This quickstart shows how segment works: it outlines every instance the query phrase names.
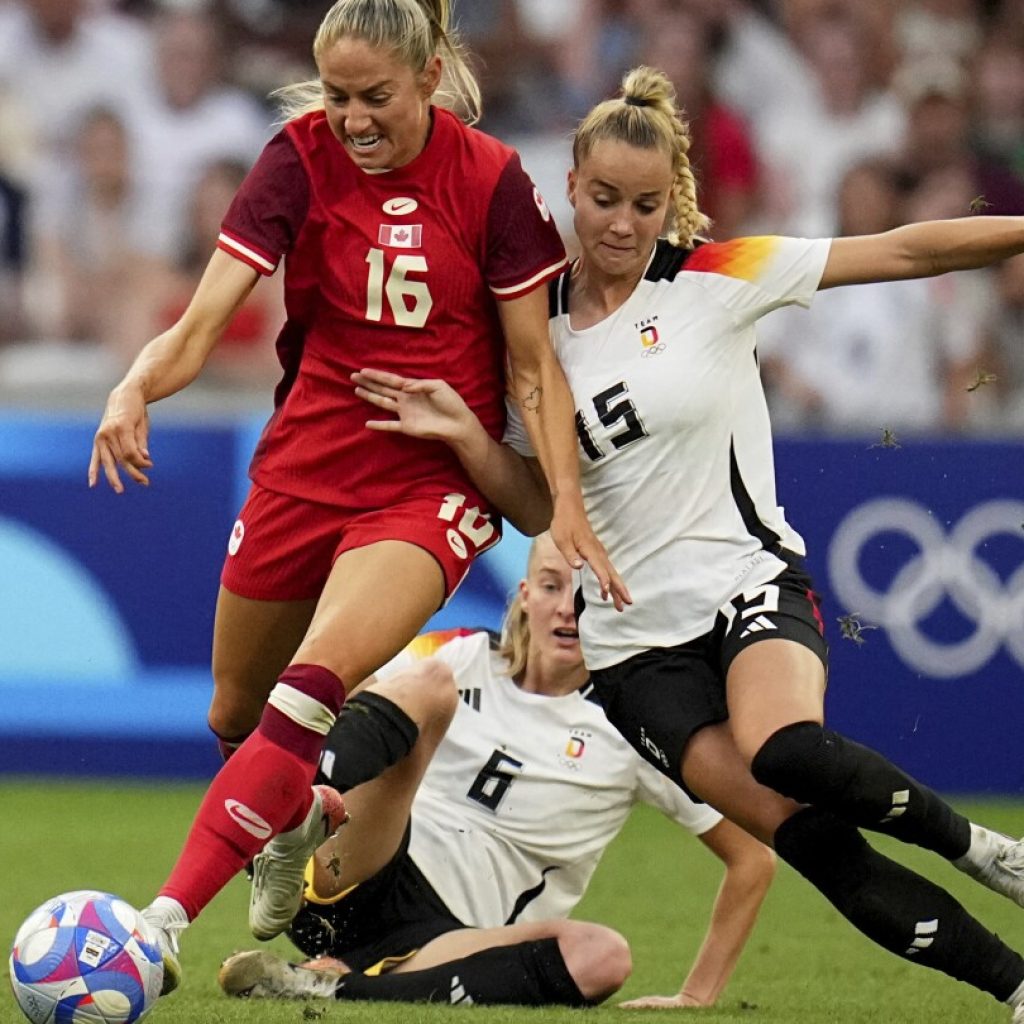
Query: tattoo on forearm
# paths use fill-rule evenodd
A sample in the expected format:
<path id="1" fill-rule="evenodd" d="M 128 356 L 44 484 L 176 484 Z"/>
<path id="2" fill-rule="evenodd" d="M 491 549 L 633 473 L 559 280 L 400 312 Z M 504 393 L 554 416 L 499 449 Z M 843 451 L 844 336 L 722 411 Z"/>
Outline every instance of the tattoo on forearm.
<path id="1" fill-rule="evenodd" d="M 538 412 L 543 392 L 542 387 L 538 386 L 523 398 L 521 403 L 524 410 L 532 412 Z"/>

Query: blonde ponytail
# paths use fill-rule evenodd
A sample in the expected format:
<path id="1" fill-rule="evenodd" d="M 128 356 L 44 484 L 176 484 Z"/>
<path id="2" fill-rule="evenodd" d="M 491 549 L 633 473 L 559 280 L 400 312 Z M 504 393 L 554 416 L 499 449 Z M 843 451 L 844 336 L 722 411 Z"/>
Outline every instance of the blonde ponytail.
<path id="1" fill-rule="evenodd" d="M 527 666 L 530 640 L 529 624 L 518 589 L 511 599 L 505 613 L 500 633 L 499 653 L 508 663 L 508 673 L 510 677 L 517 680 L 521 678 Z"/>
<path id="2" fill-rule="evenodd" d="M 482 97 L 480 87 L 469 60 L 468 52 L 451 26 L 451 0 L 418 0 L 429 18 L 434 31 L 435 51 L 444 58 L 444 73 L 441 86 L 436 95 L 444 101 L 440 105 L 459 112 L 467 123 L 474 124 L 480 120 L 482 108 Z"/>
<path id="3" fill-rule="evenodd" d="M 590 111 L 576 130 L 573 146 L 574 163 L 577 168 L 599 141 L 611 139 L 644 149 L 661 148 L 671 156 L 674 174 L 670 200 L 668 238 L 673 244 L 690 246 L 695 238 L 709 228 L 710 221 L 698 208 L 696 181 L 688 157 L 691 141 L 689 129 L 677 104 L 674 86 L 663 72 L 646 66 L 639 66 L 627 72 L 622 81 L 621 96 L 604 101 Z"/>
<path id="4" fill-rule="evenodd" d="M 508 675 L 518 681 L 526 670 L 531 637 L 527 615 L 522 602 L 521 590 L 518 586 L 510 599 L 502 624 L 498 652 L 508 663 Z M 529 549 L 525 576 L 529 578 L 533 570 L 538 553 L 540 540 L 550 536 L 546 532 L 534 538 Z"/>
<path id="5" fill-rule="evenodd" d="M 451 0 L 337 0 L 324 16 L 314 39 L 313 54 L 317 62 L 325 51 L 342 39 L 359 38 L 373 46 L 389 50 L 415 71 L 421 71 L 433 56 L 442 56 L 444 70 L 441 84 L 433 100 L 439 105 L 456 111 L 468 123 L 478 122 L 481 112 L 481 96 L 480 89 L 464 48 L 451 26 Z M 280 107 L 283 121 L 287 121 L 324 108 L 323 89 L 319 80 L 310 80 L 283 87 L 273 93 Z"/>

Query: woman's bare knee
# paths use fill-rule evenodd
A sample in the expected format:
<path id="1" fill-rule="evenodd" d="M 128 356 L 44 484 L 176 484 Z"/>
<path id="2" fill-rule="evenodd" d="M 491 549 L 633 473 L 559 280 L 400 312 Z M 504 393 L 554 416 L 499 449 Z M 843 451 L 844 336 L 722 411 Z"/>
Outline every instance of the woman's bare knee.
<path id="1" fill-rule="evenodd" d="M 580 993 L 590 1002 L 599 1002 L 608 998 L 620 989 L 629 977 L 632 969 L 631 953 L 626 939 L 613 929 L 589 922 L 564 921 L 556 934 L 564 962 Z"/>
<path id="2" fill-rule="evenodd" d="M 422 735 L 442 736 L 453 718 L 458 704 L 459 696 L 453 673 L 447 664 L 435 659 L 428 659 L 401 673 L 373 684 L 369 689 L 387 698 L 400 707 L 416 724 Z"/>
<path id="3" fill-rule="evenodd" d="M 249 692 L 238 686 L 223 687 L 216 684 L 208 713 L 208 722 L 211 729 L 216 735 L 226 739 L 234 739 L 243 737 L 255 730 L 259 723 L 266 700 L 266 694 Z"/>

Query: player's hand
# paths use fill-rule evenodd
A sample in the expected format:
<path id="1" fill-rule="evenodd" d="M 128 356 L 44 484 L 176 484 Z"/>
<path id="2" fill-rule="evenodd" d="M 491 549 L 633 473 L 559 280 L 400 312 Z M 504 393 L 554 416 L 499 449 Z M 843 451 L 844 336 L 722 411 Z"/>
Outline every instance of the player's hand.
<path id="1" fill-rule="evenodd" d="M 695 997 L 686 993 L 681 993 L 671 996 L 661 996 L 653 995 L 640 997 L 619 1003 L 619 1008 L 627 1009 L 656 1010 L 687 1008 L 705 1008 L 714 1004 L 703 1002 Z"/>
<path id="2" fill-rule="evenodd" d="M 395 415 L 396 419 L 367 421 L 366 426 L 370 429 L 403 433 L 409 436 L 455 443 L 460 439 L 466 427 L 472 423 L 473 415 L 460 395 L 443 380 L 407 378 L 387 371 L 364 369 L 352 374 L 351 378 L 356 385 L 357 396 L 375 406 Z"/>
<path id="3" fill-rule="evenodd" d="M 136 386 L 124 387 L 118 386 L 110 395 L 99 427 L 95 435 L 88 472 L 88 485 L 92 488 L 96 485 L 101 467 L 108 483 L 115 493 L 122 494 L 124 489 L 117 467 L 122 467 L 131 480 L 148 487 L 149 480 L 145 472 L 153 466 L 148 449 L 149 418 L 145 400 L 140 389 Z"/>
<path id="4" fill-rule="evenodd" d="M 585 561 L 598 579 L 602 599 L 612 598 L 616 610 L 621 612 L 627 604 L 632 604 L 632 599 L 627 588 L 612 565 L 605 549 L 594 533 L 579 498 L 570 499 L 558 497 L 555 501 L 550 530 L 553 540 L 569 564 L 575 569 L 580 569 Z"/>

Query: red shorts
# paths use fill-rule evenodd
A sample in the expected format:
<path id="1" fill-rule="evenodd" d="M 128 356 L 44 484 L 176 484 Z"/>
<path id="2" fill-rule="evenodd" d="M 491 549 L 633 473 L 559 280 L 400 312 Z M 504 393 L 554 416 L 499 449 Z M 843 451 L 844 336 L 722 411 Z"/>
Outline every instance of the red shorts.
<path id="1" fill-rule="evenodd" d="M 282 601 L 316 599 L 320 595 L 336 558 L 343 552 L 385 540 L 405 541 L 424 549 L 437 560 L 444 576 L 446 602 L 463 580 L 474 558 L 501 539 L 500 526 L 477 507 L 466 508 L 466 496 L 452 493 L 442 498 L 415 498 L 378 510 L 355 514 L 334 506 L 315 503 L 274 492 L 254 484 L 231 532 L 220 583 L 232 593 L 251 599 Z"/>

